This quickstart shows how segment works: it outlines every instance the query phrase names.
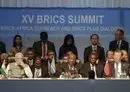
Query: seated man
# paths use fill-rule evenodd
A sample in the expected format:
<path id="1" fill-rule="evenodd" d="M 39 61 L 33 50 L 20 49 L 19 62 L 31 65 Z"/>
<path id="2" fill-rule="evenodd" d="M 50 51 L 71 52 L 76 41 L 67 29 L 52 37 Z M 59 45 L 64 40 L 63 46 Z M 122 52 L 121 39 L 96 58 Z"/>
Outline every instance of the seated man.
<path id="1" fill-rule="evenodd" d="M 45 71 L 43 69 L 42 63 L 42 59 L 41 58 L 37 56 L 35 60 L 35 62 L 33 66 L 31 68 L 33 75 L 34 78 L 39 78 L 43 77 L 43 73 L 45 73 Z"/>
<path id="2" fill-rule="evenodd" d="M 114 52 L 112 50 L 108 50 L 106 54 L 106 63 L 108 61 L 109 62 L 113 62 L 114 56 Z"/>
<path id="3" fill-rule="evenodd" d="M 110 62 L 114 62 L 114 52 L 112 50 L 108 50 L 106 53 L 106 60 L 104 68 L 104 76 L 106 77 L 110 77 Z"/>
<path id="4" fill-rule="evenodd" d="M 64 59 L 62 62 L 59 62 L 59 67 L 57 69 L 57 76 L 60 76 L 62 78 L 77 78 L 81 77 L 79 74 L 79 70 L 82 66 L 82 64 L 80 60 L 76 59 L 76 55 L 71 51 L 68 51 L 67 54 L 68 57 L 66 58 L 67 60 Z"/>
<path id="5" fill-rule="evenodd" d="M 102 78 L 103 76 L 103 70 L 104 66 L 102 62 L 97 63 L 98 58 L 96 53 L 91 53 L 89 56 L 89 62 L 84 63 L 84 64 L 80 70 L 80 75 L 81 73 L 82 77 L 89 77 L 90 72 L 93 71 L 94 71 L 95 75 L 95 78 Z"/>
<path id="6" fill-rule="evenodd" d="M 28 47 L 30 48 L 27 48 L 26 53 L 26 55 L 28 59 L 27 58 L 27 63 L 30 67 L 31 68 L 34 64 L 35 60 L 35 56 L 34 49 L 32 47 Z"/>
<path id="7" fill-rule="evenodd" d="M 32 74 L 31 70 L 29 66 L 23 62 L 23 54 L 21 53 L 16 53 L 15 58 L 15 62 L 9 63 L 6 70 L 6 75 L 7 73 L 8 77 L 13 78 L 26 78 L 24 77 L 32 78 Z"/>
<path id="8" fill-rule="evenodd" d="M 46 32 L 41 32 L 40 35 L 40 39 L 42 40 L 34 42 L 33 46 L 35 53 L 37 56 L 42 56 L 40 57 L 44 60 L 46 58 L 47 54 L 49 51 L 50 50 L 54 52 L 55 54 L 54 53 L 55 56 L 54 56 L 56 60 L 56 55 L 55 47 L 54 43 L 49 41 L 48 38 L 48 33 Z"/>
<path id="9" fill-rule="evenodd" d="M 122 62 L 129 62 L 129 53 L 125 50 L 121 50 L 123 54 L 122 57 Z"/>
<path id="10" fill-rule="evenodd" d="M 119 50 L 118 50 L 114 52 L 114 62 L 109 62 L 110 64 L 110 74 L 111 72 L 110 77 L 119 78 L 124 78 L 125 76 L 125 78 L 130 76 L 130 66 L 129 62 L 123 62 L 121 61 L 123 53 L 122 55 L 122 52 Z"/>
<path id="11" fill-rule="evenodd" d="M 42 65 L 43 68 L 44 73 L 43 71 L 43 77 L 55 77 L 56 72 L 56 68 L 55 64 L 56 66 L 55 56 L 55 52 L 51 50 L 49 50 L 47 54 L 47 58 L 46 56 L 44 60 L 42 58 L 42 64 L 43 66 Z"/>

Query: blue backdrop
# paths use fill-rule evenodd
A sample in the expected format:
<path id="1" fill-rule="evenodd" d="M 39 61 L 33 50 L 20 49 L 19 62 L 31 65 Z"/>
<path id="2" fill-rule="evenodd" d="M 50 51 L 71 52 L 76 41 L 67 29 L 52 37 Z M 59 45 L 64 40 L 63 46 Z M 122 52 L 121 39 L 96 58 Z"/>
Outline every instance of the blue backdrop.
<path id="1" fill-rule="evenodd" d="M 55 44 L 57 53 L 58 55 L 59 47 L 62 45 L 64 37 L 67 34 L 73 34 L 75 38 L 75 42 L 78 49 L 79 58 L 83 60 L 83 56 L 84 48 L 90 45 L 90 40 L 89 38 L 91 34 L 96 33 L 100 35 L 100 42 L 103 47 L 107 50 L 109 45 L 109 42 L 114 39 L 114 33 L 117 28 L 123 28 L 125 31 L 126 39 L 129 43 L 130 41 L 130 22 L 129 24 L 130 18 L 129 19 L 130 13 L 130 9 L 122 8 L 0 8 L 0 40 L 1 40 L 6 43 L 7 51 L 11 48 L 14 35 L 18 34 L 22 35 L 23 39 L 23 44 L 26 48 L 32 46 L 33 42 L 39 40 L 39 35 L 41 31 L 47 31 L 49 35 L 49 40 L 53 41 Z"/>

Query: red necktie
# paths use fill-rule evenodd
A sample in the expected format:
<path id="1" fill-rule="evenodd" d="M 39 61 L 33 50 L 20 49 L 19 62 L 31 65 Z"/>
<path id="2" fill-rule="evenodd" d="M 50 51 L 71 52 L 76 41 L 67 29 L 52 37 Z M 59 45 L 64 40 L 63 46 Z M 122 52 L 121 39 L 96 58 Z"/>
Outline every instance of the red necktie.
<path id="1" fill-rule="evenodd" d="M 111 76 L 110 75 L 110 67 L 108 61 L 106 61 L 106 63 L 104 67 L 104 72 L 107 77 Z"/>
<path id="2" fill-rule="evenodd" d="M 45 43 L 42 42 L 42 58 L 45 58 L 45 54 L 46 50 L 45 47 Z"/>

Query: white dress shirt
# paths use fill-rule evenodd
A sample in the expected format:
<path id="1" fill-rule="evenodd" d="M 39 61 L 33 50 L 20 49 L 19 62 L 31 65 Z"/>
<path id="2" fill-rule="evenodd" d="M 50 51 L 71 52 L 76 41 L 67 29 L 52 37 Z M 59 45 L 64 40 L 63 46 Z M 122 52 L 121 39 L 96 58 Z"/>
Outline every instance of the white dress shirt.
<path id="1" fill-rule="evenodd" d="M 120 49 L 122 41 L 123 40 L 119 40 L 118 42 L 117 40 L 118 48 Z"/>
<path id="2" fill-rule="evenodd" d="M 33 58 L 32 60 L 28 60 L 29 65 L 32 66 L 34 61 Z"/>
<path id="3" fill-rule="evenodd" d="M 115 76 L 116 78 L 120 78 L 121 72 L 122 74 L 121 67 L 121 62 L 119 62 L 117 66 L 117 63 L 114 63 L 115 72 Z M 116 69 L 117 69 L 117 70 L 116 71 Z"/>
<path id="4" fill-rule="evenodd" d="M 92 51 L 97 52 L 97 45 L 92 45 Z"/>
<path id="5" fill-rule="evenodd" d="M 39 69 L 35 68 L 34 77 L 34 78 L 38 78 L 41 77 L 41 68 Z"/>

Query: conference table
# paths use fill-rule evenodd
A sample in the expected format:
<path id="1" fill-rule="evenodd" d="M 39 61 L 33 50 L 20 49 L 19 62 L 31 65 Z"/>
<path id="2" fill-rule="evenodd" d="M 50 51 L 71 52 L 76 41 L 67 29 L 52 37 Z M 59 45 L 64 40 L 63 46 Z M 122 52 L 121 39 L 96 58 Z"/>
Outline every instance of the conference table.
<path id="1" fill-rule="evenodd" d="M 14 78 L 12 79 L 1 79 L 0 82 L 0 92 L 130 92 L 130 80 L 128 79 L 106 79 L 104 78 L 100 79 L 90 80 L 86 78 L 69 79 L 49 78 L 34 78 L 22 79 L 18 79 Z"/>

